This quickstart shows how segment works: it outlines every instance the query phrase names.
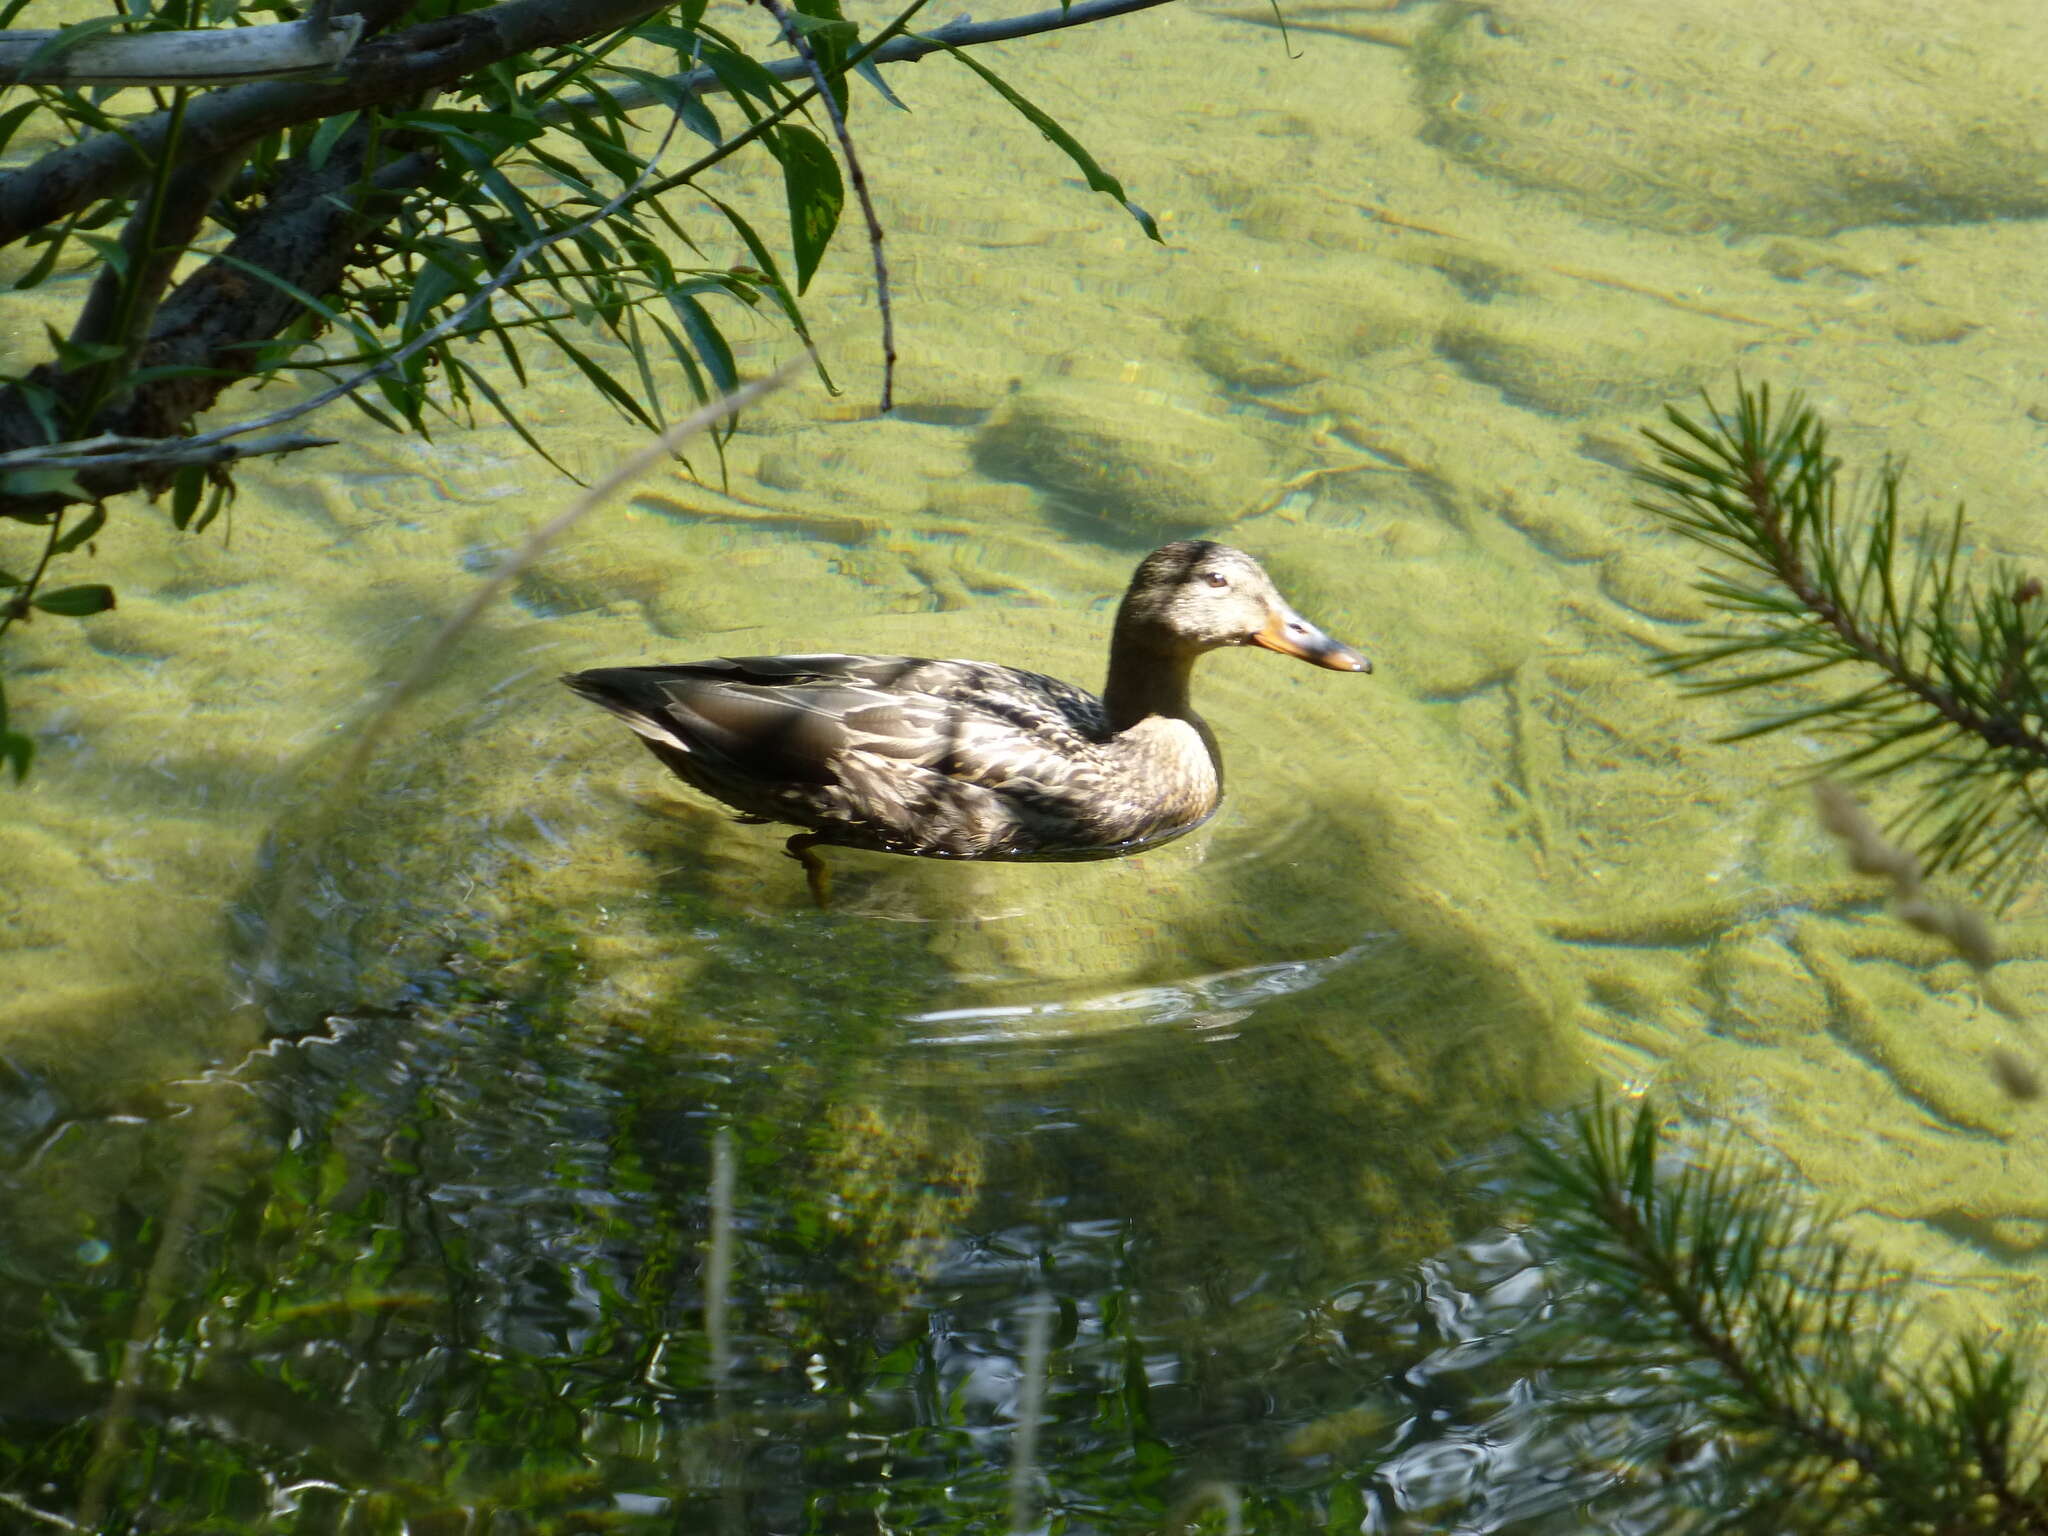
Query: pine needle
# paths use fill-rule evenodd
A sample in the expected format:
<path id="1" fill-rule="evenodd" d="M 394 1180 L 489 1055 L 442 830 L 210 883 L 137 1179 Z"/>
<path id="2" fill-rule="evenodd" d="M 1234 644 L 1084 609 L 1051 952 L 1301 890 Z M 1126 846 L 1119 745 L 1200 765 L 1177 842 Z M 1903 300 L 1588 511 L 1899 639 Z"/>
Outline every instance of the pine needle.
<path id="1" fill-rule="evenodd" d="M 2048 608 L 2041 581 L 2004 562 L 1965 563 L 1965 516 L 1902 527 L 1899 466 L 1886 461 L 1860 508 L 1844 510 L 1837 492 L 1841 462 L 1828 454 L 1826 427 L 1796 395 L 1775 411 L 1769 387 L 1738 386 L 1734 410 L 1725 414 L 1709 399 L 1699 420 L 1670 408 L 1666 431 L 1645 430 L 1656 460 L 1636 473 L 1652 494 L 1637 504 L 1730 564 L 1696 583 L 1710 605 L 1736 622 L 1704 633 L 1663 665 L 1701 693 L 1731 693 L 1846 668 L 1843 692 L 1759 716 L 1729 740 L 1789 729 L 1812 731 L 1837 745 L 1814 776 L 1905 779 L 1911 798 L 1892 828 L 1905 831 L 1932 875 L 1950 869 L 1978 881 L 2002 905 L 2048 840 L 2048 802 L 2033 781 L 2048 765 Z"/>
<path id="2" fill-rule="evenodd" d="M 1526 1194 L 1551 1262 L 1578 1286 L 1558 1311 L 1545 1364 L 1572 1367 L 1576 1413 L 1623 1415 L 1645 1424 L 1644 1404 L 1684 1403 L 1687 1411 L 1661 1416 L 1634 1459 L 1657 1473 L 1669 1497 L 1667 1529 L 1784 1533 L 2048 1533 L 2048 1467 L 2042 1456 L 2040 1402 L 2023 1358 L 1997 1344 L 1967 1338 L 1921 1354 L 1904 1277 L 1838 1240 L 1785 1181 L 1758 1174 L 1726 1150 L 1697 1161 L 1682 1157 L 1665 1136 L 1660 1109 L 1646 1101 L 1632 1113 L 1601 1097 L 1556 1137 L 1528 1137 Z"/>

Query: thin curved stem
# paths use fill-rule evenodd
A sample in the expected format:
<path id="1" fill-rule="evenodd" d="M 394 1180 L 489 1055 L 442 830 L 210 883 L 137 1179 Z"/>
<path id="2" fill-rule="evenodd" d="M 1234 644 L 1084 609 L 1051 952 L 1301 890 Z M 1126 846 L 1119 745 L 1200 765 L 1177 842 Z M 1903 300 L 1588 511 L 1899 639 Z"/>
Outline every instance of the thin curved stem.
<path id="1" fill-rule="evenodd" d="M 877 285 L 877 303 L 881 318 L 884 368 L 878 411 L 885 415 L 893 408 L 893 384 L 897 356 L 888 269 L 883 247 L 884 233 L 874 207 L 865 174 L 848 129 L 843 104 L 839 101 L 807 40 L 791 21 L 787 10 L 776 0 L 758 0 L 773 18 L 806 67 L 833 127 L 866 222 Z"/>

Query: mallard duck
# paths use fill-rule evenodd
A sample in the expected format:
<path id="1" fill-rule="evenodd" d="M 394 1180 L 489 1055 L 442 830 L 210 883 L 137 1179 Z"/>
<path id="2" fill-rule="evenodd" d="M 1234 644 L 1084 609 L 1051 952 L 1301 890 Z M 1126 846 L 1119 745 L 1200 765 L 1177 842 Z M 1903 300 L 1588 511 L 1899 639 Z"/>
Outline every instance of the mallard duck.
<path id="1" fill-rule="evenodd" d="M 1100 698 L 1049 676 L 978 661 L 833 654 L 722 658 L 681 664 L 594 669 L 564 676 L 566 686 L 619 716 L 676 776 L 739 812 L 741 821 L 794 825 L 785 851 L 804 865 L 815 899 L 825 905 L 827 874 L 813 848 L 835 845 L 926 857 L 985 860 L 1088 860 L 1129 855 L 1182 836 L 1208 820 L 1222 799 L 1223 775 L 1216 739 L 1188 702 L 1191 669 L 1202 653 L 1224 646 L 1255 645 L 1335 670 L 1371 672 L 1371 661 L 1296 614 L 1251 556 L 1218 543 L 1188 539 L 1158 548 L 1139 564 L 1114 619 L 1106 686 Z"/>

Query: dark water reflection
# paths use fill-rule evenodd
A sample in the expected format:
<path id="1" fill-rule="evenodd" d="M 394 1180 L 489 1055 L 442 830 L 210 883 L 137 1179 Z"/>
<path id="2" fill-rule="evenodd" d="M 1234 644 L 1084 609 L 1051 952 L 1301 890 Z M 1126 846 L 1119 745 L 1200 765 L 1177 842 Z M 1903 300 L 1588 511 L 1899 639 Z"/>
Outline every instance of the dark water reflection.
<path id="1" fill-rule="evenodd" d="M 1545 1279 L 1516 1239 L 1496 1238 L 1413 1264 L 1413 1237 L 1371 1192 L 1405 1167 L 1402 1201 L 1450 1231 L 1484 1229 L 1486 1212 L 1360 1123 L 1334 1123 L 1321 1023 L 1298 999 L 1314 970 L 1266 971 L 1177 994 L 1233 1013 L 1233 1027 L 1200 1038 L 1162 1025 L 1095 1040 L 934 1040 L 929 990 L 914 973 L 871 985 L 863 1015 L 793 1009 L 804 968 L 785 955 L 777 972 L 741 929 L 692 994 L 723 1026 L 670 1034 L 587 1024 L 564 1001 L 571 960 L 450 952 L 380 1012 L 333 1016 L 210 1084 L 181 1084 L 182 1118 L 74 1124 L 11 1174 L 27 1190 L 58 1151 L 138 1156 L 169 1186 L 206 1137 L 201 1201 L 114 1453 L 95 1471 L 112 1380 L 162 1235 L 142 1176 L 120 1230 L 7 1266 L 1 1491 L 22 1519 L 104 1511 L 90 1529 L 356 1531 L 837 1531 L 1030 1528 L 1585 1529 L 1574 1507 L 1610 1479 L 1495 1361 L 1501 1333 L 1550 1305 Z M 1042 1327 L 1043 1383 L 1034 1461 L 1015 1465 L 1034 1325 Z M 759 1012 L 780 1006 L 779 1033 L 764 1038 Z M 1123 1000 L 1173 1011 L 1174 993 Z M 955 1069 L 925 1068 L 939 1043 Z"/>

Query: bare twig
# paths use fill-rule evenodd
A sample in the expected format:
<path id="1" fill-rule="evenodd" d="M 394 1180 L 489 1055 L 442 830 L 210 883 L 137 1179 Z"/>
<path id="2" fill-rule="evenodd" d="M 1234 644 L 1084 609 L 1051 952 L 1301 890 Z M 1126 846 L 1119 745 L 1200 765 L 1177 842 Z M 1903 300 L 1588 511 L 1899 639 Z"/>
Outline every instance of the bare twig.
<path id="1" fill-rule="evenodd" d="M 865 62 L 880 64 L 915 62 L 936 53 L 1022 38 L 1110 19 L 1167 4 L 1175 0 L 1085 0 L 1065 8 L 1051 9 L 996 21 L 976 22 L 964 15 L 926 33 L 889 38 L 864 56 Z M 607 93 L 606 103 L 617 110 L 629 111 L 664 100 L 666 92 L 679 88 L 700 95 L 726 91 L 725 82 L 709 68 L 668 75 L 661 91 L 645 84 L 623 85 Z M 598 105 L 595 97 L 581 96 L 548 104 L 540 113 L 541 120 L 551 122 L 587 113 Z M 801 59 L 767 61 L 761 66 L 777 79 L 789 80 L 808 73 Z"/>
<path id="2" fill-rule="evenodd" d="M 874 208 L 864 172 L 847 127 L 843 105 L 833 91 L 808 42 L 790 20 L 787 10 L 776 0 L 758 0 L 773 18 L 808 70 L 832 124 L 867 225 L 877 285 L 877 300 L 882 326 L 884 369 L 879 404 L 879 412 L 886 415 L 893 407 L 893 382 L 897 357 L 888 270 L 883 247 L 884 233 Z"/>
<path id="3" fill-rule="evenodd" d="M 1978 909 L 1964 903 L 1937 900 L 1924 893 L 1922 865 L 1916 854 L 1888 840 L 1850 791 L 1831 780 L 1821 779 L 1813 783 L 1814 798 L 1821 824 L 1845 846 L 1852 869 L 1859 873 L 1881 876 L 1892 881 L 1897 912 L 1901 920 L 1917 930 L 1942 939 L 1980 975 L 1988 975 L 1999 959 L 1990 924 Z"/>
<path id="4" fill-rule="evenodd" d="M 1823 827 L 1843 844 L 1855 872 L 1884 878 L 1892 882 L 1894 913 L 1910 927 L 1943 941 L 1976 972 L 1985 1001 L 2000 1014 L 2023 1025 L 2027 1017 L 1996 984 L 1991 974 L 1999 959 L 1991 925 L 1978 909 L 1965 903 L 1933 898 L 1924 892 L 1922 861 L 1910 850 L 1890 841 L 1849 790 L 1831 780 L 1821 779 L 1812 784 L 1816 810 Z M 2028 1059 L 2005 1047 L 1994 1047 L 1988 1061 L 1992 1076 L 2012 1100 L 2030 1101 L 2043 1094 L 2042 1075 Z"/>
<path id="5" fill-rule="evenodd" d="M 340 440 L 295 433 L 243 444 L 214 440 L 141 438 L 110 434 L 60 445 L 67 453 L 61 464 L 28 467 L 90 468 L 96 465 L 139 461 L 170 468 L 193 464 L 218 465 L 253 457 L 283 455 L 314 448 L 333 446 Z M 14 455 L 0 455 L 0 469 L 25 467 L 11 462 Z"/>
<path id="6" fill-rule="evenodd" d="M 782 387 L 801 364 L 794 359 L 767 376 L 706 405 L 669 427 L 577 498 L 565 511 L 533 531 L 517 551 L 508 557 L 444 625 L 369 717 L 356 729 L 350 752 L 332 782 L 338 787 L 357 785 L 395 711 L 425 685 L 455 644 L 485 610 L 573 526 L 676 451 L 683 442 Z M 276 944 L 274 939 L 260 967 L 266 971 L 276 963 Z M 274 901 L 274 910 L 295 911 L 295 901 Z"/>
<path id="7" fill-rule="evenodd" d="M 93 37 L 60 50 L 48 47 L 64 35 L 59 31 L 10 29 L 0 33 L 0 83 L 70 83 L 96 85 L 222 85 L 332 73 L 352 49 L 366 25 L 363 16 L 327 17 L 328 0 L 321 0 L 311 18 L 290 23 Z"/>

